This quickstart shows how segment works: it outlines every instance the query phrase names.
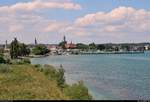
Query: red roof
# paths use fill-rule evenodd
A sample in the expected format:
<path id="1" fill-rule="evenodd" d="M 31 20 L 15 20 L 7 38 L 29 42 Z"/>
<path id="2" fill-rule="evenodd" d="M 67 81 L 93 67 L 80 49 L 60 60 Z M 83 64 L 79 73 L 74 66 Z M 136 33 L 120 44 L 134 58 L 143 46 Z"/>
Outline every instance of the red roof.
<path id="1" fill-rule="evenodd" d="M 65 44 L 65 46 L 68 50 L 70 48 L 71 49 L 76 48 L 76 45 L 71 42 L 70 44 Z"/>

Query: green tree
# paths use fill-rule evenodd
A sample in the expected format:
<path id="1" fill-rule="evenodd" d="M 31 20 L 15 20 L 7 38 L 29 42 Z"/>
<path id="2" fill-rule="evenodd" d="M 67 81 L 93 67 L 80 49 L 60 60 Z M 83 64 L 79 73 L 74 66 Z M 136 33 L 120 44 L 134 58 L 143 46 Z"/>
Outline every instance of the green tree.
<path id="1" fill-rule="evenodd" d="M 58 71 L 58 77 L 57 81 L 58 85 L 60 88 L 64 88 L 65 82 L 65 75 L 64 77 L 65 70 L 64 70 L 62 65 L 60 65 L 60 69 Z"/>
<path id="2" fill-rule="evenodd" d="M 18 42 L 19 41 L 15 38 L 10 45 L 10 54 L 12 59 L 15 59 L 19 57 L 17 56 L 26 56 L 30 54 L 30 49 L 26 47 L 28 46 L 23 43 L 22 44 Z"/>
<path id="3" fill-rule="evenodd" d="M 3 53 L 4 53 L 4 48 L 0 48 L 0 54 Z"/>
<path id="4" fill-rule="evenodd" d="M 2 54 L 0 54 L 0 64 L 2 64 L 6 63 L 6 62 Z"/>
<path id="5" fill-rule="evenodd" d="M 74 100 L 92 100 L 92 97 L 89 93 L 87 88 L 85 87 L 83 82 L 81 81 L 80 80 L 78 84 L 73 84 L 72 86 L 68 86 L 64 88 L 64 91 L 65 95 L 69 97 Z"/>
<path id="6" fill-rule="evenodd" d="M 82 43 L 78 43 L 77 45 L 76 43 L 77 49 L 86 50 L 89 48 L 88 45 Z"/>
<path id="7" fill-rule="evenodd" d="M 101 50 L 105 50 L 106 47 L 104 46 L 106 45 L 100 44 L 98 46 L 97 44 L 97 49 Z"/>
<path id="8" fill-rule="evenodd" d="M 26 56 L 30 54 L 30 49 L 26 47 L 28 46 L 23 43 L 21 44 L 19 44 L 19 56 Z"/>
<path id="9" fill-rule="evenodd" d="M 63 48 L 64 49 L 66 49 L 65 45 L 68 43 L 65 41 L 63 41 L 59 43 L 59 46 Z"/>
<path id="10" fill-rule="evenodd" d="M 125 44 L 121 46 L 121 48 L 127 51 L 130 51 L 130 46 Z"/>
<path id="11" fill-rule="evenodd" d="M 41 44 L 38 44 L 40 45 L 36 45 L 32 50 L 32 53 L 36 55 L 44 55 L 48 53 L 49 53 L 49 51 L 45 45 Z"/>
<path id="12" fill-rule="evenodd" d="M 18 58 L 19 54 L 19 43 L 16 37 L 11 43 L 10 46 L 10 54 L 12 59 L 14 59 Z"/>
<path id="13" fill-rule="evenodd" d="M 96 45 L 94 44 L 96 43 L 91 43 L 90 45 L 89 43 L 89 48 L 92 49 L 97 49 Z"/>

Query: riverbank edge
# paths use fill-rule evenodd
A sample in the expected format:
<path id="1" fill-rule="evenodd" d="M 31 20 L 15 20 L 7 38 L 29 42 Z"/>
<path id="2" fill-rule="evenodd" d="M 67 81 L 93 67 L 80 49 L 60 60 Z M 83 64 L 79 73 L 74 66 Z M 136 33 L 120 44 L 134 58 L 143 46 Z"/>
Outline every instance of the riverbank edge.
<path id="1" fill-rule="evenodd" d="M 16 66 L 15 68 L 17 68 L 18 65 L 21 69 L 18 69 L 23 71 L 24 70 L 23 67 L 25 66 L 26 68 L 30 68 L 30 69 L 37 69 L 37 74 L 38 72 L 42 72 L 44 74 L 45 72 L 43 72 L 44 70 L 48 68 L 45 67 L 45 69 L 43 69 L 45 65 L 40 65 L 39 63 L 38 65 L 30 64 L 29 63 L 28 64 L 0 64 L 0 65 L 6 65 L 6 66 L 11 67 L 11 66 Z M 49 66 L 50 69 L 52 69 L 52 70 L 56 71 L 55 73 L 57 73 L 58 70 L 53 66 L 52 65 L 46 65 L 46 66 Z M 65 81 L 65 85 L 66 85 L 71 88 L 73 86 L 67 83 L 66 83 L 66 81 Z M 22 80 L 23 78 L 20 77 L 19 79 L 21 79 Z M 71 98 L 69 97 L 71 101 L 73 98 Z M 76 82 L 75 85 L 78 85 L 79 83 L 77 84 Z M 88 88 L 86 86 L 83 86 L 83 87 Z M 14 84 L 14 82 L 11 82 L 12 84 Z M 1 68 L 0 68 L 0 72 L 1 72 Z M 93 97 L 88 93 L 90 95 L 90 97 Z M 2 74 L 5 74 L 5 73 L 2 73 Z M 6 73 L 8 75 L 9 73 Z M 92 100 L 92 98 L 90 100 Z M 52 79 L 55 80 L 55 79 Z M 35 76 L 33 75 L 33 76 Z M 63 93 L 65 95 L 65 94 Z M 39 67 L 40 66 L 40 67 Z M 41 69 L 42 68 L 42 69 Z M 3 70 L 3 69 L 2 70 Z M 8 69 L 7 70 L 8 70 Z M 22 69 L 23 69 L 23 70 Z M 47 72 L 46 72 L 47 73 Z M 17 78 L 17 77 L 16 77 Z M 84 84 L 83 84 L 84 85 Z M 63 92 L 63 91 L 62 92 Z M 68 97 L 68 96 L 67 96 Z"/>

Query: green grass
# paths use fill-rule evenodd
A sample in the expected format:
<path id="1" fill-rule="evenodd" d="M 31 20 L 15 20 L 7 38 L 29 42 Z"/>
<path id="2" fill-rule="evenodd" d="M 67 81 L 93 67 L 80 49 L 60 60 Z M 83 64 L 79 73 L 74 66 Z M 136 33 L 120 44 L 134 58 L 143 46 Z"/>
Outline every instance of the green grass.
<path id="1" fill-rule="evenodd" d="M 73 84 L 72 86 L 68 85 L 64 82 L 63 84 L 59 85 L 62 80 L 60 77 L 62 77 L 58 69 L 57 71 L 53 66 L 47 65 L 41 66 L 41 65 L 19 64 L 18 65 L 16 64 L 9 65 L 1 64 L 0 67 L 0 100 L 44 100 L 91 100 L 92 98 L 88 91 L 88 90 L 84 85 L 84 84 L 80 82 L 81 83 Z M 63 86 L 63 87 L 60 86 L 64 85 Z"/>
<path id="2" fill-rule="evenodd" d="M 11 67 L 10 71 L 6 73 L 0 73 L 0 99 L 4 100 L 5 99 L 11 99 L 16 100 L 18 99 L 29 100 L 27 99 L 32 100 L 42 99 L 45 100 L 49 99 L 51 100 L 55 99 L 59 100 L 63 100 L 70 99 L 66 96 L 65 96 L 57 86 L 57 84 L 50 80 L 41 72 L 37 71 L 37 70 L 34 66 L 30 65 L 12 65 L 8 66 Z"/>

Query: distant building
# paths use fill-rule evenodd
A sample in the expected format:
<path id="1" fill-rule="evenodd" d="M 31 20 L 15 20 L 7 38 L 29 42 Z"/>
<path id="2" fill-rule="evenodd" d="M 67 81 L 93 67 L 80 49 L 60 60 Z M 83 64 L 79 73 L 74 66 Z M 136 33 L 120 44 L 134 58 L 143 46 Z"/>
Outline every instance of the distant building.
<path id="1" fill-rule="evenodd" d="M 145 50 L 149 50 L 150 48 L 150 46 L 148 45 L 146 45 L 144 46 Z"/>
<path id="2" fill-rule="evenodd" d="M 66 40 L 66 36 L 64 36 L 63 41 L 66 42 L 68 42 Z"/>
<path id="3" fill-rule="evenodd" d="M 57 50 L 59 46 L 54 44 L 50 44 L 52 45 L 48 45 L 47 48 L 51 51 L 56 51 Z"/>
<path id="4" fill-rule="evenodd" d="M 7 53 L 11 50 L 8 48 L 7 40 L 6 40 L 4 48 L 4 52 L 8 52 Z"/>
<path id="5" fill-rule="evenodd" d="M 4 46 L 4 55 L 6 59 L 10 59 L 10 49 L 8 48 L 7 39 Z"/>
<path id="6" fill-rule="evenodd" d="M 47 45 L 47 49 L 49 49 L 51 54 L 59 54 L 62 50 L 60 46 L 56 44 L 50 44 L 52 45 Z"/>
<path id="7" fill-rule="evenodd" d="M 37 39 L 35 37 L 35 45 L 39 44 L 37 43 Z"/>
<path id="8" fill-rule="evenodd" d="M 76 44 L 73 44 L 72 42 L 68 44 L 65 44 L 65 48 L 68 49 L 75 49 L 76 48 Z"/>

